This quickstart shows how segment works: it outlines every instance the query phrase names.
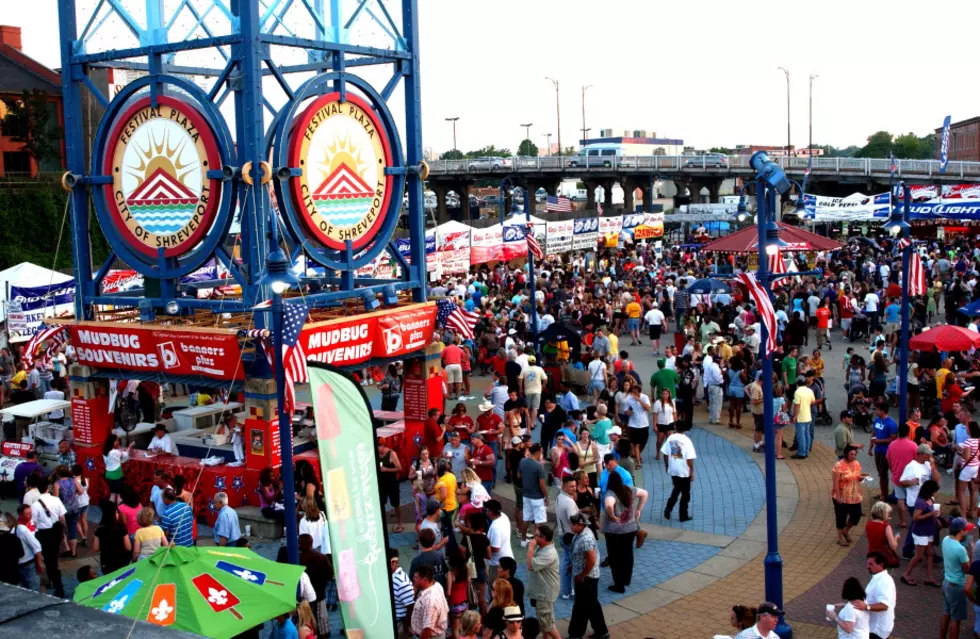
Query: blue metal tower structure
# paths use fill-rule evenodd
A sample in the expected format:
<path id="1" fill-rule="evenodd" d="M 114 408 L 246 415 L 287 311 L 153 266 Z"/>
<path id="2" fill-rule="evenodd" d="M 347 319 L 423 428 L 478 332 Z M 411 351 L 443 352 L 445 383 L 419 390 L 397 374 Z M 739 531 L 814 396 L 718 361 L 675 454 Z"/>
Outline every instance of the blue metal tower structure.
<path id="1" fill-rule="evenodd" d="M 304 271 L 300 281 L 309 286 L 306 303 L 313 308 L 337 305 L 348 299 L 384 294 L 390 302 L 396 290 L 410 290 L 415 301 L 425 300 L 425 247 L 421 187 L 427 169 L 422 161 L 417 0 L 403 0 L 400 12 L 389 10 L 390 0 L 216 0 L 58 0 L 59 9 L 67 170 L 64 183 L 70 191 L 77 319 L 92 319 L 94 305 L 139 306 L 144 320 L 163 312 L 176 315 L 196 308 L 225 313 L 243 312 L 270 295 L 260 287 L 269 253 L 282 248 L 292 263 L 315 264 L 316 272 Z M 328 91 L 338 93 L 342 104 L 350 94 L 378 117 L 391 148 L 384 174 L 389 177 L 387 207 L 380 213 L 375 236 L 366 244 L 329 247 L 310 240 L 294 198 L 289 197 L 289 182 L 303 174 L 304 168 L 290 165 L 287 142 L 303 106 Z M 179 254 L 163 246 L 143 251 L 111 213 L 126 206 L 113 192 L 112 142 L 127 133 L 116 125 L 141 107 L 158 117 L 169 99 L 192 106 L 202 138 L 212 139 L 203 179 L 210 188 L 202 228 Z M 179 280 L 212 259 L 220 261 L 243 291 L 239 299 L 209 300 L 188 296 L 194 286 Z M 147 277 L 146 290 L 109 295 L 101 292 L 104 276 L 120 261 Z M 82 91 L 87 89 L 106 111 L 98 126 L 90 159 L 85 154 Z M 111 97 L 103 94 L 89 76 L 97 68 L 121 69 L 139 76 Z M 389 251 L 401 274 L 395 279 L 355 278 L 355 271 L 384 251 Z M 90 197 L 101 229 L 110 243 L 111 255 L 101 266 L 91 263 L 89 210 Z M 401 212 L 401 194 L 408 189 L 407 223 L 411 245 L 410 263 L 396 250 L 391 237 Z M 404 86 L 404 122 L 400 133 L 387 103 L 401 82 Z M 365 67 L 388 78 L 380 91 L 353 73 Z M 236 257 L 226 238 L 236 222 L 240 228 L 240 259 Z M 272 324 L 258 313 L 256 325 Z M 351 41 L 374 38 L 370 46 Z"/>

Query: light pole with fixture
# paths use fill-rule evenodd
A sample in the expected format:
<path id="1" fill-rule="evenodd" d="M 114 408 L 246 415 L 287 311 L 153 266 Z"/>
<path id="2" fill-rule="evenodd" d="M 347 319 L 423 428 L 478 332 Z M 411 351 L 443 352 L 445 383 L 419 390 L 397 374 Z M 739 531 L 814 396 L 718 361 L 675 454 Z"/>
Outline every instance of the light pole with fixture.
<path id="1" fill-rule="evenodd" d="M 547 153 L 549 157 L 552 155 L 551 148 L 551 142 L 550 142 L 552 135 L 551 133 L 544 133 L 546 134 L 542 134 L 545 138 L 546 136 L 547 144 Z"/>
<path id="2" fill-rule="evenodd" d="M 908 401 L 907 393 L 908 381 L 908 374 L 910 318 L 910 278 L 911 260 L 913 248 L 910 241 L 902 250 L 902 289 L 900 319 L 901 319 L 899 373 L 899 423 L 905 423 L 907 417 Z M 898 187 L 904 196 L 901 210 L 894 201 L 890 218 L 883 228 L 894 238 L 900 237 L 910 240 L 910 187 L 904 182 L 899 182 Z M 892 198 L 896 197 L 893 189 Z"/>
<path id="3" fill-rule="evenodd" d="M 559 88 L 559 82 L 547 76 L 546 79 L 551 81 L 554 85 L 556 96 L 556 106 L 557 124 L 558 154 L 561 159 L 563 155 L 563 151 L 561 143 L 560 122 L 560 111 Z"/>
<path id="4" fill-rule="evenodd" d="M 453 135 L 453 150 L 454 160 L 456 155 L 458 155 L 457 143 L 456 138 L 456 122 L 460 119 L 457 115 L 456 117 L 445 118 L 446 121 L 452 123 Z"/>
<path id="5" fill-rule="evenodd" d="M 272 293 L 272 303 L 271 310 L 273 323 L 272 338 L 274 378 L 276 383 L 277 405 L 281 459 L 281 473 L 283 484 L 288 487 L 293 485 L 292 432 L 291 416 L 286 412 L 285 388 L 286 382 L 283 361 L 283 320 L 284 312 L 283 293 L 300 282 L 292 269 L 284 251 L 278 247 L 278 233 L 274 232 L 275 249 L 267 256 L 265 272 L 259 283 L 264 287 L 268 287 Z M 298 537 L 295 493 L 287 488 L 283 493 L 284 518 L 287 553 L 290 564 L 298 564 Z"/>
<path id="6" fill-rule="evenodd" d="M 820 76 L 816 74 L 809 75 L 809 130 L 808 151 L 808 155 L 812 158 L 813 151 L 812 130 L 812 125 L 813 87 L 813 81 Z"/>
<path id="7" fill-rule="evenodd" d="M 525 128 L 526 132 L 525 139 L 528 143 L 528 152 L 530 152 L 530 136 L 529 131 L 533 123 L 528 123 L 524 124 L 519 125 Z"/>
<path id="8" fill-rule="evenodd" d="M 583 85 L 582 88 L 582 122 L 583 144 L 588 142 L 588 133 L 591 129 L 586 128 L 585 107 L 585 98 L 586 90 L 593 87 L 593 85 Z"/>
<path id="9" fill-rule="evenodd" d="M 786 155 L 789 156 L 790 152 L 790 141 L 791 137 L 790 132 L 790 74 L 789 70 L 783 67 L 778 67 L 778 69 L 784 72 L 786 80 L 786 94 L 787 116 L 787 134 Z"/>

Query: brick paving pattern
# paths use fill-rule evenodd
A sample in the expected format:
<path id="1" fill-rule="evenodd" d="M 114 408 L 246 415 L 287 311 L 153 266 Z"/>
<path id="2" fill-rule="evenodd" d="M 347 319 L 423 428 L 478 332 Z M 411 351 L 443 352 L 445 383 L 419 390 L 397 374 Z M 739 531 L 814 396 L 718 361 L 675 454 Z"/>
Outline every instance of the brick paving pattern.
<path id="1" fill-rule="evenodd" d="M 740 536 L 763 508 L 765 497 L 764 477 L 759 467 L 746 451 L 727 440 L 701 428 L 694 428 L 689 434 L 696 449 L 695 481 L 692 485 L 690 513 L 694 520 L 683 523 L 678 520 L 679 510 L 676 505 L 670 521 L 663 519 L 664 508 L 672 489 L 671 477 L 664 471 L 663 460 L 655 462 L 655 446 L 649 446 L 644 452 L 643 482 L 650 496 L 642 521 L 653 524 L 734 537 Z"/>

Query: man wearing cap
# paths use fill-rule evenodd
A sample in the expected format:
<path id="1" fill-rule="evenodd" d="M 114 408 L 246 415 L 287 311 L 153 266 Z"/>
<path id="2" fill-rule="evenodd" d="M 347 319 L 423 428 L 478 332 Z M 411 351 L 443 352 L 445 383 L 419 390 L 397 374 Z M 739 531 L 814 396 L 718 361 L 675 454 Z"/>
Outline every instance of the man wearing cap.
<path id="1" fill-rule="evenodd" d="M 525 397 L 530 419 L 530 428 L 535 429 L 537 417 L 541 402 L 541 395 L 544 383 L 548 381 L 548 376 L 544 370 L 536 364 L 536 357 L 533 355 L 528 355 L 528 366 L 520 373 L 519 380 L 521 390 Z"/>
<path id="2" fill-rule="evenodd" d="M 970 568 L 970 556 L 963 544 L 965 536 L 974 529 L 974 525 L 961 517 L 953 518 L 949 525 L 949 533 L 942 542 L 942 552 L 944 568 L 944 581 L 942 586 L 943 600 L 942 614 L 940 626 L 940 637 L 944 639 L 948 633 L 954 639 L 959 638 L 960 623 L 968 619 L 967 595 L 965 589 L 967 572 Z"/>
<path id="3" fill-rule="evenodd" d="M 853 432 L 853 424 L 854 412 L 849 409 L 841 410 L 840 417 L 840 424 L 834 429 L 835 452 L 839 460 L 844 457 L 844 449 L 850 446 L 859 449 L 863 449 L 863 444 L 856 441 Z"/>
<path id="4" fill-rule="evenodd" d="M 771 602 L 763 602 L 758 607 L 756 613 L 757 617 L 757 621 L 755 625 L 743 631 L 736 635 L 735 639 L 779 639 L 779 637 L 774 631 L 779 621 L 779 617 L 785 613 Z"/>
<path id="5" fill-rule="evenodd" d="M 585 635 L 587 625 L 591 624 L 593 631 L 592 637 L 599 639 L 608 639 L 609 635 L 601 606 L 598 599 L 598 582 L 600 574 L 596 539 L 589 527 L 587 517 L 579 511 L 570 517 L 571 530 L 575 535 L 572 546 L 572 570 L 575 594 L 575 599 L 568 627 L 568 639 L 582 639 Z"/>
<path id="6" fill-rule="evenodd" d="M 905 492 L 905 500 L 909 513 L 914 512 L 914 507 L 922 484 L 929 479 L 940 482 L 940 474 L 937 466 L 932 459 L 932 448 L 927 444 L 920 444 L 917 448 L 915 459 L 909 462 L 903 471 L 898 484 Z M 903 556 L 910 557 L 914 552 L 914 543 L 912 539 L 913 535 L 908 534 L 903 545 Z"/>
<path id="7" fill-rule="evenodd" d="M 813 417 L 811 409 L 815 401 L 815 396 L 811 388 L 814 378 L 810 376 L 797 376 L 797 388 L 793 397 L 793 416 L 796 427 L 796 435 L 799 446 L 798 452 L 791 457 L 795 459 L 807 459 L 812 443 L 813 433 Z"/>
<path id="8" fill-rule="evenodd" d="M 747 325 L 745 328 L 745 336 L 743 340 L 746 347 L 754 356 L 758 356 L 760 351 L 761 339 L 757 333 L 754 325 Z"/>
<path id="9" fill-rule="evenodd" d="M 723 398 L 722 386 L 724 382 L 719 364 L 718 364 L 713 357 L 710 363 L 706 357 L 703 366 L 703 383 L 708 394 L 709 406 L 709 423 L 715 425 L 719 425 Z"/>

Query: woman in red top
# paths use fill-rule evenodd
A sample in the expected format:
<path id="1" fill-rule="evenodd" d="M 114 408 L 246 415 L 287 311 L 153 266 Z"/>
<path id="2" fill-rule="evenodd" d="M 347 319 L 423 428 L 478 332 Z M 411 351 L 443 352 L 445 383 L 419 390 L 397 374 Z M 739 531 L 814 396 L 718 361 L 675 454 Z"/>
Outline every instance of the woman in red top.
<path id="1" fill-rule="evenodd" d="M 887 558 L 887 567 L 897 567 L 901 564 L 897 554 L 898 538 L 894 533 L 890 523 L 890 517 L 892 510 L 891 506 L 885 501 L 878 501 L 871 507 L 870 518 L 866 526 L 866 534 L 868 542 L 868 555 L 879 551 Z"/>
<path id="2" fill-rule="evenodd" d="M 449 562 L 450 568 L 447 574 L 447 602 L 449 606 L 449 616 L 452 629 L 452 637 L 460 637 L 460 619 L 463 613 L 468 610 L 467 594 L 470 581 L 467 567 L 466 558 L 462 552 L 451 553 Z"/>
<path id="3" fill-rule="evenodd" d="M 452 415 L 448 422 L 447 432 L 451 433 L 455 431 L 459 431 L 461 441 L 468 441 L 474 429 L 474 420 L 466 414 L 466 408 L 464 404 L 459 403 L 453 408 Z"/>

